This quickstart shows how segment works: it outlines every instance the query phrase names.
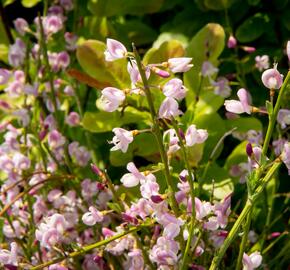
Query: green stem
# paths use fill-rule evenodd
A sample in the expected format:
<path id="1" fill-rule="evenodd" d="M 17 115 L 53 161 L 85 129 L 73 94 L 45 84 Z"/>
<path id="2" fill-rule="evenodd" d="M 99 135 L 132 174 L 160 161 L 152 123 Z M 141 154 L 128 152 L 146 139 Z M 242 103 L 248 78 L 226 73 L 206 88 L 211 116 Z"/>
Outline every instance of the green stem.
<path id="1" fill-rule="evenodd" d="M 43 268 L 56 263 L 63 261 L 63 260 L 76 257 L 86 253 L 94 249 L 110 243 L 111 242 L 129 234 L 135 232 L 139 230 L 146 225 L 142 225 L 144 226 L 137 227 L 133 227 L 121 233 L 115 235 L 111 237 L 98 242 L 93 244 L 82 247 L 81 250 L 75 251 L 68 254 L 69 255 L 59 257 L 44 263 L 31 268 L 30 269 L 32 270 L 43 269 Z"/>
<path id="2" fill-rule="evenodd" d="M 49 62 L 47 50 L 47 46 L 45 38 L 45 36 L 42 19 L 41 18 L 39 14 L 38 15 L 39 24 L 40 30 L 40 43 L 43 53 L 44 62 L 46 67 L 46 70 L 48 74 L 50 88 L 51 94 L 51 98 L 53 103 L 54 109 L 54 114 L 56 118 L 56 120 L 58 120 L 57 113 L 57 104 L 56 95 L 54 87 L 53 76 Z"/>
<path id="3" fill-rule="evenodd" d="M 190 166 L 185 146 L 183 142 L 183 140 L 180 135 L 176 121 L 173 119 L 172 123 L 179 141 L 180 146 L 182 151 L 183 157 L 186 167 L 188 171 L 189 179 L 190 193 L 192 204 L 191 220 L 189 234 L 186 245 L 181 265 L 181 270 L 187 269 L 187 263 L 188 255 L 190 248 L 192 240 L 194 227 L 195 221 L 195 201 L 194 186 L 194 182 L 193 173 Z"/>
<path id="4" fill-rule="evenodd" d="M 276 171 L 280 166 L 282 162 L 275 162 L 271 168 L 269 170 L 261 182 L 261 184 L 256 190 L 253 196 L 248 198 L 246 204 L 241 213 L 239 217 L 236 221 L 220 249 L 217 255 L 214 257 L 210 267 L 209 270 L 214 270 L 218 269 L 218 266 L 220 262 L 225 254 L 228 248 L 235 238 L 240 228 L 254 204 L 258 198 L 265 188 L 267 184 L 271 179 Z"/>
<path id="5" fill-rule="evenodd" d="M 166 180 L 170 196 L 170 200 L 172 209 L 177 217 L 178 215 L 179 210 L 174 194 L 174 187 L 172 179 L 170 173 L 167 154 L 164 147 L 162 137 L 161 131 L 159 126 L 157 117 L 149 84 L 143 68 L 142 65 L 140 57 L 137 51 L 135 46 L 133 44 L 133 49 L 138 69 L 141 76 L 144 87 L 144 92 L 145 92 L 150 111 L 152 119 L 153 125 L 153 133 L 155 136 L 158 146 L 161 157 L 162 162 L 164 165 L 165 178 Z"/>
<path id="6" fill-rule="evenodd" d="M 243 233 L 242 240 L 240 246 L 238 258 L 236 266 L 236 270 L 240 270 L 241 268 L 242 260 L 243 256 L 246 246 L 248 239 L 248 235 L 250 227 L 251 221 L 251 216 L 252 210 L 251 208 L 247 216 L 246 221 L 243 228 L 244 228 Z"/>
<path id="7" fill-rule="evenodd" d="M 287 88 L 290 77 L 290 71 L 288 71 L 287 75 L 279 92 L 279 93 L 274 109 L 272 114 L 269 114 L 269 122 L 265 138 L 262 150 L 262 154 L 265 156 L 267 153 L 267 152 L 272 135 L 276 121 L 277 117 L 281 104 L 283 96 Z"/>

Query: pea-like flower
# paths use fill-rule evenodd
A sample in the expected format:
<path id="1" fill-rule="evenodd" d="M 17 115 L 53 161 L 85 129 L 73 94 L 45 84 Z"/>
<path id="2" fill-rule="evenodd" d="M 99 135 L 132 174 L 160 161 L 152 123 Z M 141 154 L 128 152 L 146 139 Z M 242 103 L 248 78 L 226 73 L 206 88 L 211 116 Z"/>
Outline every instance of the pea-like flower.
<path id="1" fill-rule="evenodd" d="M 165 96 L 177 99 L 177 100 L 181 100 L 185 97 L 186 93 L 186 89 L 183 84 L 183 83 L 180 79 L 174 78 L 169 81 L 164 85 L 162 90 Z"/>
<path id="2" fill-rule="evenodd" d="M 234 113 L 239 114 L 246 112 L 246 113 L 251 114 L 251 108 L 252 108 L 249 103 L 249 97 L 247 91 L 243 88 L 242 88 L 237 92 L 238 98 L 239 96 L 239 101 L 235 100 L 225 100 L 224 105 L 227 111 Z"/>
<path id="3" fill-rule="evenodd" d="M 171 119 L 183 113 L 179 110 L 178 103 L 175 99 L 171 97 L 166 97 L 168 98 L 165 98 L 161 105 L 159 109 L 159 118 L 165 118 L 170 120 Z"/>
<path id="4" fill-rule="evenodd" d="M 277 65 L 275 65 L 274 68 L 270 69 L 267 70 L 263 72 L 262 77 L 262 81 L 265 87 L 269 88 L 270 89 L 279 89 L 281 86 L 283 82 L 283 75 L 279 73 L 279 72 L 277 69 Z"/>
<path id="5" fill-rule="evenodd" d="M 22 18 L 18 18 L 13 22 L 16 30 L 21 36 L 24 36 L 26 31 L 29 29 L 29 26 L 26 20 Z"/>
<path id="6" fill-rule="evenodd" d="M 138 170 L 133 162 L 131 162 L 127 164 L 127 170 L 131 173 L 127 173 L 124 175 L 123 176 L 120 181 L 122 182 L 125 187 L 133 187 L 138 185 L 141 179 L 145 180 L 145 176 Z"/>
<path id="7" fill-rule="evenodd" d="M 253 270 L 257 268 L 261 265 L 262 259 L 262 255 L 261 257 L 260 252 L 256 251 L 257 252 L 252 253 L 249 255 L 248 256 L 245 252 L 243 255 L 242 264 L 243 262 L 243 270 Z"/>
<path id="8" fill-rule="evenodd" d="M 108 143 L 113 143 L 115 146 L 111 148 L 111 151 L 121 150 L 124 154 L 128 149 L 129 144 L 133 141 L 133 133 L 132 131 L 128 131 L 122 128 L 115 128 L 112 130 L 115 134 L 115 135 L 112 140 Z"/>
<path id="9" fill-rule="evenodd" d="M 283 129 L 286 128 L 287 125 L 290 125 L 290 110 L 284 109 L 280 109 L 278 113 L 277 120 L 279 124 L 280 124 Z"/>
<path id="10" fill-rule="evenodd" d="M 102 90 L 101 103 L 101 105 L 104 110 L 108 112 L 112 112 L 118 109 L 119 105 L 122 104 L 125 99 L 125 93 L 121 90 L 117 88 L 111 87 L 107 87 Z"/>
<path id="11" fill-rule="evenodd" d="M 186 145 L 188 146 L 192 146 L 195 144 L 200 144 L 204 142 L 208 137 L 208 133 L 206 130 L 202 129 L 196 129 L 196 126 L 194 125 L 190 125 L 187 130 L 185 136 Z"/>
<path id="12" fill-rule="evenodd" d="M 259 55 L 255 57 L 255 66 L 260 72 L 264 70 L 269 68 L 269 56 L 267 55 L 259 56 Z"/>
<path id="13" fill-rule="evenodd" d="M 104 51 L 106 61 L 113 61 L 119 59 L 125 58 L 127 54 L 127 50 L 125 46 L 120 42 L 116 40 L 112 39 L 107 39 L 106 46 L 107 44 L 107 48 L 105 52 Z"/>
<path id="14" fill-rule="evenodd" d="M 168 66 L 170 70 L 174 73 L 184 72 L 188 71 L 194 65 L 189 63 L 192 61 L 192 58 L 186 57 L 181 57 L 179 58 L 172 58 L 168 59 Z"/>
<path id="15" fill-rule="evenodd" d="M 91 226 L 95 225 L 95 224 L 103 221 L 103 214 L 94 207 L 92 206 L 89 207 L 89 212 L 87 212 L 82 216 L 82 220 L 86 225 Z"/>

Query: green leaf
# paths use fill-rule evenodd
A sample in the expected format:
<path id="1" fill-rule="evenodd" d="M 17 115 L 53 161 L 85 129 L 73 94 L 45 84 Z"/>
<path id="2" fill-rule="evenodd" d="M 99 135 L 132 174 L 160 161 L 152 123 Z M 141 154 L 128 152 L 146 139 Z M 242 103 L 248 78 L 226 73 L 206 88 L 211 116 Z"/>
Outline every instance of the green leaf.
<path id="1" fill-rule="evenodd" d="M 204 4 L 208 9 L 218 11 L 222 10 L 227 9 L 233 4 L 234 0 L 205 0 L 204 3 Z"/>
<path id="2" fill-rule="evenodd" d="M 263 127 L 261 122 L 256 118 L 252 117 L 246 117 L 248 118 L 244 118 L 230 119 L 226 120 L 226 126 L 228 130 L 229 130 L 236 127 L 237 129 L 234 131 L 244 133 L 250 130 L 252 130 L 261 131 Z"/>
<path id="3" fill-rule="evenodd" d="M 193 122 L 197 127 L 199 129 L 205 129 L 207 130 L 209 135 L 208 138 L 205 143 L 203 157 L 203 161 L 207 161 L 212 151 L 221 137 L 223 136 L 226 131 L 225 122 L 217 113 L 211 113 L 213 114 L 200 115 L 196 118 L 195 118 Z"/>
<path id="4" fill-rule="evenodd" d="M 236 38 L 241 42 L 250 42 L 255 40 L 261 36 L 261 35 L 267 31 L 268 25 L 270 21 L 269 16 L 266 14 L 258 13 L 244 21 L 238 28 L 236 32 Z"/>
<path id="5" fill-rule="evenodd" d="M 245 141 L 236 146 L 235 148 L 232 152 L 228 157 L 227 159 L 224 167 L 228 170 L 234 165 L 238 165 L 240 163 L 245 162 L 247 161 L 247 157 L 246 150 L 247 141 Z"/>
<path id="6" fill-rule="evenodd" d="M 24 7 L 29 8 L 33 7 L 38 4 L 41 0 L 22 0 L 21 2 Z"/>
<path id="7" fill-rule="evenodd" d="M 160 34 L 153 44 L 152 48 L 156 48 L 158 49 L 164 42 L 168 42 L 172 40 L 177 40 L 182 44 L 184 48 L 187 47 L 188 43 L 188 39 L 185 35 L 181 33 L 169 32 L 164 32 Z"/>
<path id="8" fill-rule="evenodd" d="M 215 65 L 217 65 L 217 60 L 219 56 L 222 52 L 224 48 L 225 42 L 225 34 L 224 30 L 221 25 L 213 23 L 209 23 L 200 30 L 192 39 L 189 44 L 187 48 L 187 56 L 193 58 L 194 67 L 184 74 L 184 82 L 186 87 L 190 90 L 187 96 L 186 101 L 188 105 L 192 103 L 195 97 L 195 94 L 198 90 L 200 83 L 200 74 L 202 63 L 206 60 L 210 61 Z M 208 84 L 203 83 L 203 90 Z"/>
<path id="9" fill-rule="evenodd" d="M 124 23 L 119 24 L 115 24 L 115 28 L 117 35 L 118 39 L 124 39 L 124 37 L 127 37 L 127 43 L 130 44 L 133 42 L 137 47 L 143 45 L 150 44 L 155 40 L 157 36 L 157 32 L 146 24 L 140 21 L 141 20 L 132 19 L 134 20 L 129 20 Z"/>
<path id="10" fill-rule="evenodd" d="M 148 50 L 146 54 L 144 55 L 143 62 L 146 65 L 152 63 L 160 63 L 166 61 L 170 58 L 178 57 L 182 57 L 184 55 L 185 51 L 181 42 L 177 40 L 169 40 L 171 41 L 166 41 L 161 44 L 159 48 L 154 47 Z"/>
<path id="11" fill-rule="evenodd" d="M 8 46 L 4 44 L 0 44 L 0 60 L 6 63 L 8 62 Z"/>
<path id="12" fill-rule="evenodd" d="M 120 111 L 111 112 L 113 113 L 103 111 L 95 112 L 85 112 L 82 122 L 83 128 L 92 132 L 97 133 L 110 132 L 113 128 L 122 126 L 123 125 L 132 123 L 145 122 L 149 119 L 147 114 L 143 112 L 140 112 L 135 109 L 127 108 L 122 116 Z"/>
<path id="13" fill-rule="evenodd" d="M 163 0 L 137 0 L 139 1 L 133 0 L 90 0 L 88 4 L 88 9 L 94 14 L 101 17 L 102 16 L 109 17 L 119 15 L 127 15 L 125 14 L 135 15 L 150 14 L 159 11 L 163 4 Z"/>
<path id="14" fill-rule="evenodd" d="M 125 88 L 131 85 L 128 73 L 126 69 L 127 63 L 126 59 L 120 59 L 115 61 L 109 62 L 105 61 L 104 52 L 106 50 L 106 46 L 103 42 L 95 40 L 87 40 L 80 45 L 77 49 L 77 58 L 80 64 L 84 71 L 97 80 L 107 86 L 113 86 L 119 88 Z"/>
<path id="15" fill-rule="evenodd" d="M 228 173 L 226 170 L 215 163 L 212 163 L 208 170 L 207 175 L 206 182 L 202 185 L 203 189 L 211 193 L 213 187 L 212 180 L 214 180 L 214 197 L 219 200 L 221 200 L 234 191 L 234 186 L 233 182 L 231 178 L 230 179 Z"/>

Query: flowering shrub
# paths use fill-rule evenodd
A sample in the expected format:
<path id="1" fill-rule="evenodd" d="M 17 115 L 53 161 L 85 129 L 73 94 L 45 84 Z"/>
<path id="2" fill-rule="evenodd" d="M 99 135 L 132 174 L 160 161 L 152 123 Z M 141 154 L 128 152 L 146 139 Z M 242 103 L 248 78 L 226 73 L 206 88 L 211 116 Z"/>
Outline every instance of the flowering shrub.
<path id="1" fill-rule="evenodd" d="M 256 55 L 251 67 L 259 76 L 259 91 L 264 93 L 261 99 L 256 99 L 242 68 L 243 61 L 236 59 L 238 52 L 253 53 L 256 49 L 243 41 L 241 30 L 237 31 L 238 40 L 230 30 L 226 32 L 220 24 L 210 23 L 201 28 L 186 45 L 177 39 L 170 39 L 156 44 L 145 53 L 134 44 L 126 46 L 120 41 L 110 37 L 104 41 L 81 38 L 75 25 L 72 32 L 69 23 L 76 8 L 71 0 L 58 0 L 51 6 L 44 5 L 44 15 L 38 15 L 31 24 L 23 18 L 16 18 L 6 59 L 0 69 L 0 103 L 1 115 L 0 176 L 1 184 L 0 225 L 2 229 L 0 255 L 0 264 L 7 269 L 161 269 L 241 269 L 248 270 L 272 267 L 271 257 L 280 268 L 286 266 L 287 245 L 283 214 L 287 211 L 286 202 L 274 212 L 275 198 L 289 196 L 278 192 L 290 173 L 290 146 L 288 130 L 290 125 L 289 92 L 289 72 L 283 73 L 277 63 L 270 64 L 272 58 L 267 55 Z M 162 1 L 140 2 L 138 9 L 132 4 L 124 7 L 124 14 L 134 14 L 144 6 L 144 13 L 158 12 Z M 236 64 L 235 72 L 223 72 L 222 62 L 231 61 Z M 91 1 L 88 7 L 97 15 L 102 1 Z M 283 60 L 290 61 L 289 40 Z M 277 254 L 272 250 L 278 241 L 283 246 Z M 224 51 L 233 53 L 229 60 L 221 58 Z M 116 15 L 108 6 L 108 17 Z M 284 44 L 278 48 L 282 53 Z"/>

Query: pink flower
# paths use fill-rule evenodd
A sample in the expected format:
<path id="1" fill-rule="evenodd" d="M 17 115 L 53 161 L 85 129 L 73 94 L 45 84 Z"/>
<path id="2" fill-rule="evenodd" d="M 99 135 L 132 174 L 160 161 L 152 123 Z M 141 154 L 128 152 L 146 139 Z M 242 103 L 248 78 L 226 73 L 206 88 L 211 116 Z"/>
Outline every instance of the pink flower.
<path id="1" fill-rule="evenodd" d="M 66 116 L 66 122 L 68 125 L 73 127 L 79 125 L 80 123 L 80 117 L 78 113 L 74 112 L 70 112 L 69 115 Z"/>
<path id="2" fill-rule="evenodd" d="M 60 69 L 65 69 L 69 66 L 70 62 L 70 58 L 69 54 L 65 51 L 61 51 L 63 52 L 58 53 L 57 58 L 57 64 Z"/>
<path id="3" fill-rule="evenodd" d="M 142 253 L 143 252 L 139 249 L 134 249 L 128 253 L 128 255 L 130 262 L 130 267 L 126 268 L 129 270 L 137 270 L 144 269 L 144 261 Z"/>
<path id="4" fill-rule="evenodd" d="M 269 88 L 270 89 L 279 89 L 283 83 L 283 75 L 279 73 L 279 72 L 277 69 L 277 65 L 275 65 L 275 67 L 271 69 L 269 69 L 263 72 L 262 77 L 262 81 L 265 87 Z"/>
<path id="5" fill-rule="evenodd" d="M 7 83 L 11 75 L 10 71 L 2 68 L 0 68 L 0 85 L 3 85 Z"/>
<path id="6" fill-rule="evenodd" d="M 179 140 L 176 133 L 174 129 L 168 129 L 170 130 L 166 130 L 163 134 L 163 141 L 168 144 L 168 149 L 167 153 L 169 154 L 177 152 L 180 148 L 179 144 Z"/>
<path id="7" fill-rule="evenodd" d="M 264 55 L 262 56 L 256 56 L 255 58 L 255 62 L 256 62 L 255 66 L 260 72 L 264 70 L 269 68 L 269 57 L 268 55 Z"/>
<path id="8" fill-rule="evenodd" d="M 52 130 L 48 135 L 48 143 L 51 149 L 54 149 L 64 145 L 65 143 L 65 138 L 56 130 Z"/>
<path id="9" fill-rule="evenodd" d="M 9 47 L 8 60 L 10 65 L 14 66 L 12 67 L 17 67 L 21 66 L 24 62 L 26 51 L 26 47 L 24 43 L 21 39 L 17 38 L 15 41 L 15 43 Z"/>
<path id="10" fill-rule="evenodd" d="M 88 163 L 91 158 L 91 155 L 87 148 L 84 146 L 79 146 L 79 142 L 73 141 L 75 142 L 70 143 L 68 147 L 69 154 L 75 163 L 82 167 L 85 167 Z"/>
<path id="11" fill-rule="evenodd" d="M 244 252 L 242 262 L 243 264 L 243 270 L 253 270 L 257 268 L 261 265 L 262 261 L 262 257 L 259 252 L 255 251 L 257 252 L 251 253 L 253 254 L 248 255 L 245 253 Z"/>
<path id="12" fill-rule="evenodd" d="M 202 220 L 205 217 L 209 215 L 212 210 L 212 205 L 208 202 L 201 202 L 199 198 L 195 197 L 195 205 L 196 217 L 198 220 Z"/>
<path id="13" fill-rule="evenodd" d="M 168 97 L 166 98 L 165 98 L 161 105 L 159 109 L 159 118 L 165 118 L 170 120 L 170 119 L 179 115 L 183 113 L 178 109 L 178 103 L 174 98 Z"/>
<path id="14" fill-rule="evenodd" d="M 141 185 L 140 188 L 141 194 L 143 198 L 147 199 L 151 199 L 152 196 L 158 195 L 159 188 L 159 184 L 156 181 L 156 179 L 154 175 L 152 174 L 150 174 L 146 176 L 144 180 L 144 178 L 140 178 Z"/>
<path id="15" fill-rule="evenodd" d="M 26 31 L 27 31 L 28 28 L 29 30 L 29 26 L 26 20 L 22 18 L 18 18 L 13 22 L 16 30 L 21 36 L 24 36 Z"/>
<path id="16" fill-rule="evenodd" d="M 6 265 L 6 264 L 17 265 L 17 257 L 18 247 L 16 242 L 12 242 L 10 245 L 10 251 L 5 249 L 0 249 L 0 263 Z"/>
<path id="17" fill-rule="evenodd" d="M 165 96 L 177 99 L 177 100 L 181 100 L 185 97 L 186 93 L 186 89 L 183 84 L 183 83 L 180 79 L 174 78 L 176 79 L 172 79 L 169 81 L 164 85 L 162 90 Z"/>
<path id="18" fill-rule="evenodd" d="M 67 11 L 71 11 L 73 8 L 73 1 L 71 0 L 60 0 L 60 5 Z"/>
<path id="19" fill-rule="evenodd" d="M 125 99 L 125 94 L 122 90 L 112 87 L 107 87 L 102 90 L 101 103 L 101 105 L 105 111 L 110 112 L 112 112 L 118 109 L 119 105 L 123 103 Z"/>
<path id="20" fill-rule="evenodd" d="M 216 80 L 218 81 L 212 81 L 211 84 L 214 88 L 214 92 L 215 94 L 225 98 L 231 95 L 231 89 L 229 85 L 229 81 L 224 77 L 220 77 Z"/>
<path id="21" fill-rule="evenodd" d="M 243 88 L 242 88 L 237 92 L 238 98 L 239 96 L 239 101 L 235 100 L 225 100 L 224 105 L 225 106 L 227 111 L 234 113 L 240 114 L 245 112 L 249 114 L 251 113 L 251 107 L 249 104 L 249 99 L 247 91 Z"/>
<path id="22" fill-rule="evenodd" d="M 127 170 L 131 173 L 126 173 L 125 176 L 124 174 L 120 180 L 122 184 L 126 187 L 133 187 L 138 185 L 140 181 L 140 180 L 144 180 L 146 179 L 144 175 L 137 169 L 133 162 L 131 162 L 127 164 Z"/>
<path id="23" fill-rule="evenodd" d="M 66 48 L 67 50 L 72 51 L 76 49 L 77 47 L 76 42 L 77 44 L 78 36 L 72 33 L 68 32 L 66 32 L 64 36 L 66 43 Z"/>
<path id="24" fill-rule="evenodd" d="M 140 81 L 141 81 L 141 76 L 139 72 L 137 64 L 135 60 L 132 60 L 128 62 L 127 66 L 127 70 L 130 76 L 130 77 L 133 87 L 135 87 L 135 84 Z M 150 68 L 148 67 L 146 67 L 146 71 L 145 72 L 147 79 L 150 77 Z"/>
<path id="25" fill-rule="evenodd" d="M 232 35 L 230 35 L 228 40 L 227 43 L 227 47 L 231 49 L 236 47 L 237 43 L 237 42 L 236 38 Z"/>
<path id="26" fill-rule="evenodd" d="M 208 133 L 206 130 L 202 129 L 196 129 L 196 126 L 194 125 L 190 125 L 187 130 L 185 136 L 186 145 L 188 146 L 192 146 L 195 144 L 200 144 L 204 142 L 208 137 Z"/>
<path id="27" fill-rule="evenodd" d="M 246 52 L 248 53 L 252 53 L 256 51 L 256 48 L 255 47 L 245 46 L 240 47 Z"/>
<path id="28" fill-rule="evenodd" d="M 111 151 L 121 150 L 123 153 L 127 152 L 129 144 L 133 141 L 133 133 L 124 129 L 120 128 L 115 128 L 112 130 L 115 134 L 115 135 L 110 143 L 113 143 L 115 146 L 111 148 Z"/>
<path id="29" fill-rule="evenodd" d="M 288 170 L 288 174 L 290 175 L 290 143 L 288 142 L 284 144 L 284 149 L 281 156 L 282 160 L 286 166 Z"/>
<path id="30" fill-rule="evenodd" d="M 168 66 L 170 70 L 174 73 L 184 72 L 188 71 L 194 65 L 189 63 L 192 61 L 192 58 L 185 57 L 181 57 L 179 58 L 172 58 L 168 59 Z"/>
<path id="31" fill-rule="evenodd" d="M 103 221 L 103 214 L 94 207 L 92 206 L 89 207 L 89 212 L 87 212 L 82 216 L 82 220 L 86 225 L 91 226 L 95 225 L 95 224 Z"/>
<path id="32" fill-rule="evenodd" d="M 55 15 L 51 15 L 46 17 L 43 19 L 43 25 L 44 31 L 46 35 L 50 35 L 56 33 L 62 29 L 63 27 L 63 23 L 60 17 L 61 16 Z"/>
<path id="33" fill-rule="evenodd" d="M 104 52 L 106 61 L 113 61 L 118 59 L 125 58 L 127 54 L 127 50 L 125 46 L 120 42 L 116 40 L 112 39 L 107 39 L 107 50 Z"/>
<path id="34" fill-rule="evenodd" d="M 287 125 L 290 125 L 290 110 L 284 109 L 280 109 L 278 113 L 277 120 L 280 125 L 281 125 L 282 129 L 286 128 Z"/>
<path id="35" fill-rule="evenodd" d="M 201 70 L 202 76 L 207 77 L 213 76 L 215 74 L 220 70 L 214 66 L 213 65 L 210 61 L 204 61 L 202 65 L 202 69 Z"/>

